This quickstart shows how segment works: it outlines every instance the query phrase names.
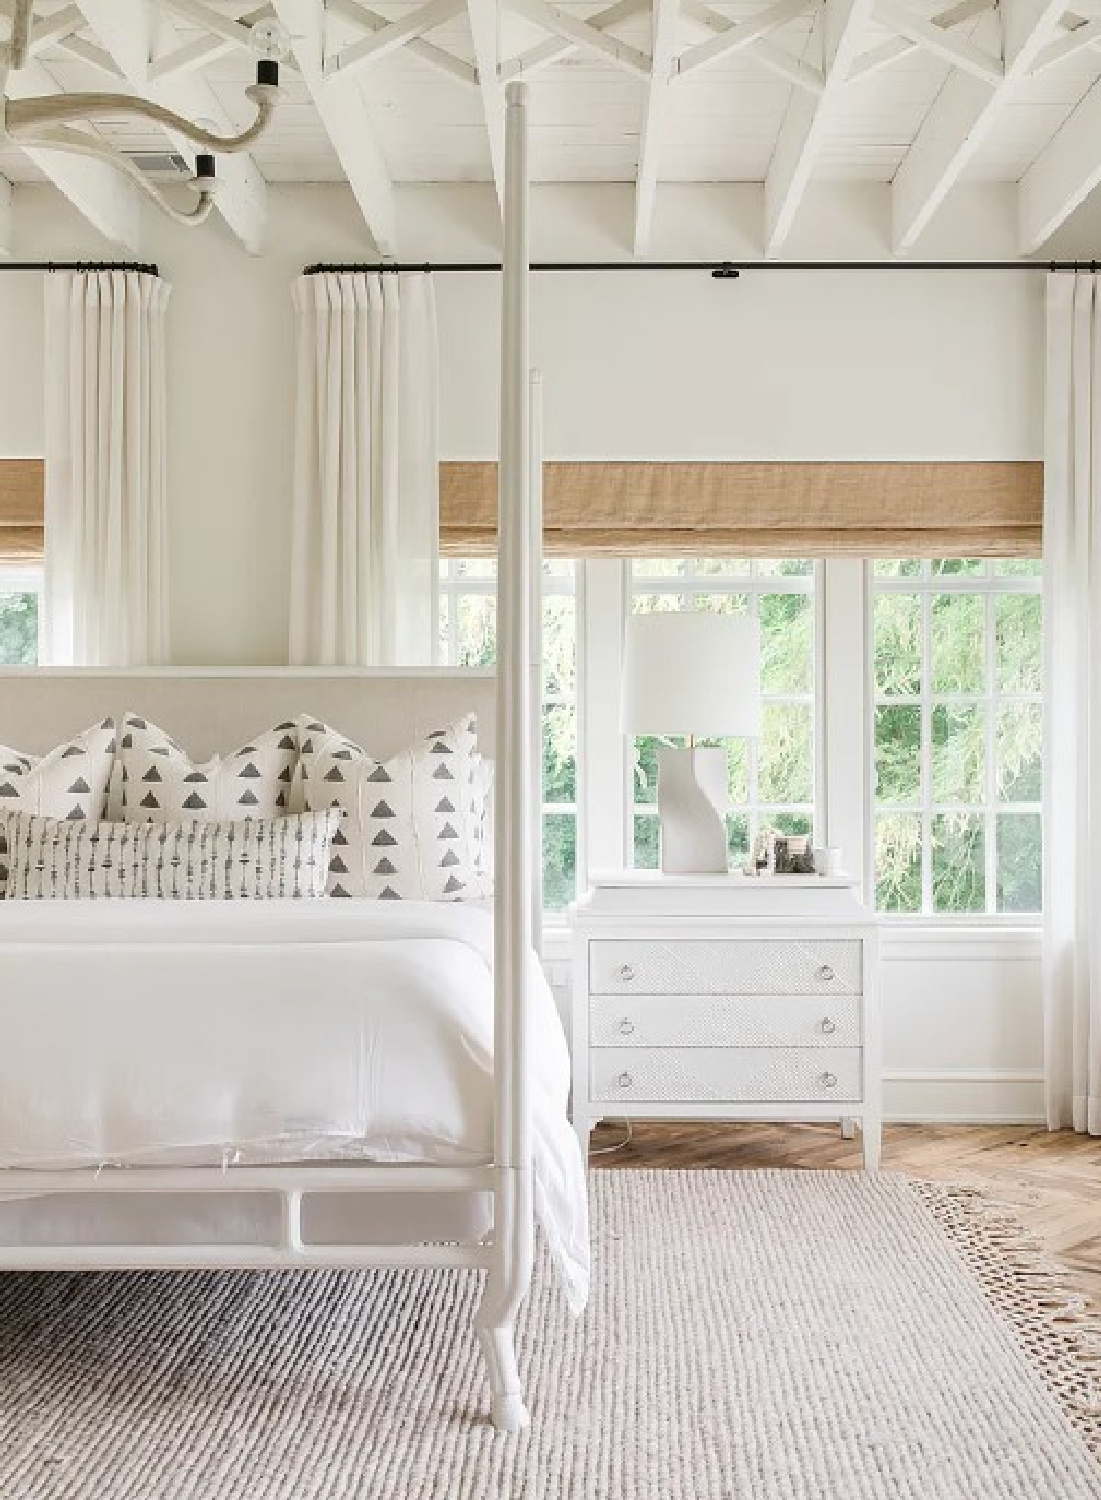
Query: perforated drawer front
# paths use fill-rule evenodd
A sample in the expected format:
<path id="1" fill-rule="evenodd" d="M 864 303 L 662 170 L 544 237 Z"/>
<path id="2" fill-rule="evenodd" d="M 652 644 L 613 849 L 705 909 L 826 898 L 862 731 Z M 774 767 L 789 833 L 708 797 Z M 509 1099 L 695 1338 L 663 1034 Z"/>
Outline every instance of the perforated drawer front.
<path id="1" fill-rule="evenodd" d="M 741 940 L 679 939 L 666 941 L 596 940 L 589 945 L 591 991 L 595 994 L 683 995 L 764 994 L 859 994 L 862 990 L 862 943 L 858 940 L 803 939 L 789 938 L 774 940 Z"/>
<path id="2" fill-rule="evenodd" d="M 590 1000 L 590 1044 L 595 1047 L 814 1047 L 858 1047 L 862 1040 L 862 1000 L 856 995 L 819 996 L 795 995 L 743 996 L 739 995 L 619 996 L 595 995 Z"/>
<path id="3" fill-rule="evenodd" d="M 817 1049 L 748 1048 L 736 1051 L 714 1048 L 674 1048 L 656 1049 L 602 1048 L 590 1053 L 591 1091 L 593 1100 L 662 1103 L 783 1102 L 860 1101 L 862 1052 L 860 1048 Z"/>

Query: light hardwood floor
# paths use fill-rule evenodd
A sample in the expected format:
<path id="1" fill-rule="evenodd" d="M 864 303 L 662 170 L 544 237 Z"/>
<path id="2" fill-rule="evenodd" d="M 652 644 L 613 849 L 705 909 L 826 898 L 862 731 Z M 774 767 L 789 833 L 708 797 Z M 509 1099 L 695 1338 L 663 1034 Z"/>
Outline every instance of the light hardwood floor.
<path id="1" fill-rule="evenodd" d="M 984 1187 L 998 1200 L 1012 1204 L 1015 1213 L 1072 1272 L 1079 1288 L 1101 1307 L 1101 1139 L 1027 1126 L 894 1126 L 885 1129 L 883 1167 L 912 1177 L 956 1181 Z M 694 1123 L 635 1122 L 633 1142 L 618 1153 L 592 1156 L 593 1168 L 851 1169 L 860 1167 L 859 1141 L 845 1142 L 835 1127 L 815 1125 L 714 1125 Z M 594 1148 L 612 1145 L 624 1135 L 619 1123 L 601 1125 L 591 1140 Z"/>

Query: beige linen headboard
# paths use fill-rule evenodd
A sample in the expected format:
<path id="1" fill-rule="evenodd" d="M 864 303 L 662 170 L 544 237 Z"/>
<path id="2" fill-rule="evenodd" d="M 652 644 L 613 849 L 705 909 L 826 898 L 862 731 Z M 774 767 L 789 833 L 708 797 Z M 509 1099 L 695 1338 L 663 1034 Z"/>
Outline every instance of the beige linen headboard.
<path id="1" fill-rule="evenodd" d="M 470 710 L 477 714 L 480 748 L 488 757 L 494 754 L 495 677 L 491 672 L 470 669 L 400 668 L 387 669 L 195 668 L 117 670 L 113 669 L 17 668 L 0 670 L 0 745 L 40 755 L 94 722 L 133 710 L 169 732 L 196 760 L 233 750 L 278 721 L 307 713 L 329 723 L 379 758 L 385 758 Z"/>

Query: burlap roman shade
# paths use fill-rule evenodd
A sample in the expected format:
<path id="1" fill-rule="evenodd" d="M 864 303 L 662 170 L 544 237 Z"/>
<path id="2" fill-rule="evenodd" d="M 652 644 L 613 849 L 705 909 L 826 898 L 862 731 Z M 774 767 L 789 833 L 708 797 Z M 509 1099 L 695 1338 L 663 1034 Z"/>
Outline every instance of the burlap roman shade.
<path id="1" fill-rule="evenodd" d="M 1040 555 L 1044 465 L 1038 462 L 808 463 L 553 462 L 546 465 L 544 479 L 545 551 L 562 556 L 835 556 L 930 557 Z M 446 461 L 440 468 L 441 546 L 446 555 L 479 555 L 496 550 L 496 464 Z"/>
<path id="2" fill-rule="evenodd" d="M 42 561 L 44 544 L 43 496 L 44 492 L 43 463 L 40 459 L 0 459 L 0 565 L 24 564 Z"/>

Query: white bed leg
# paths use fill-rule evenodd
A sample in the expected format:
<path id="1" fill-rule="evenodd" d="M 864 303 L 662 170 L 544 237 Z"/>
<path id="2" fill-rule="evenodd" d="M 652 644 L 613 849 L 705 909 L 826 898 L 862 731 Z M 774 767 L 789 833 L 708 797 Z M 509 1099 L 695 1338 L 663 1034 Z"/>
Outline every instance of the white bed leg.
<path id="1" fill-rule="evenodd" d="M 491 1386 L 491 1418 L 493 1426 L 499 1431 L 509 1433 L 518 1431 L 528 1425 L 529 1415 L 524 1399 L 519 1376 L 515 1342 L 515 1320 L 487 1327 L 480 1323 L 477 1330 L 479 1342 L 488 1368 Z"/>
<path id="2" fill-rule="evenodd" d="M 476 1320 L 476 1331 L 488 1371 L 491 1390 L 491 1421 L 499 1432 L 517 1432 L 530 1421 L 518 1370 L 515 1335 L 517 1314 L 530 1286 L 534 1244 L 530 1169 L 499 1169 L 499 1184 L 495 1194 L 494 1255 Z"/>

